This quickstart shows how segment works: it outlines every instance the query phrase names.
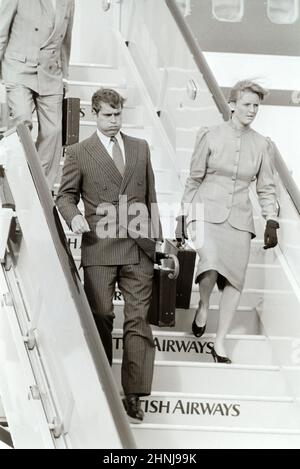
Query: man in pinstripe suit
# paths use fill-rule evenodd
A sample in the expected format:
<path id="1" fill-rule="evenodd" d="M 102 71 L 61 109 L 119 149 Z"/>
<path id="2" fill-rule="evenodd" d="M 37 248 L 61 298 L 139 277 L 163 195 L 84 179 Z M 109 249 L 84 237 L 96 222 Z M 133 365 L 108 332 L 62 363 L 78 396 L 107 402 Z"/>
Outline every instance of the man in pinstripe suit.
<path id="1" fill-rule="evenodd" d="M 115 90 L 101 89 L 92 96 L 92 108 L 96 115 L 97 130 L 90 138 L 68 148 L 57 204 L 62 215 L 73 232 L 82 234 L 82 263 L 84 270 L 84 279 L 85 289 L 110 365 L 112 360 L 113 300 L 116 281 L 125 299 L 123 341 L 124 347 L 122 367 L 122 384 L 125 395 L 124 404 L 128 415 L 137 421 L 144 420 L 139 397 L 151 394 L 154 359 L 154 344 L 151 329 L 147 319 L 152 290 L 153 268 L 156 241 L 161 240 L 162 234 L 156 203 L 155 181 L 151 164 L 149 147 L 146 141 L 130 137 L 120 132 L 124 99 Z M 142 235 L 137 237 L 139 226 L 134 226 L 134 207 L 136 203 L 144 214 L 137 224 L 145 227 Z M 77 206 L 81 196 L 84 202 L 85 216 L 82 215 Z M 127 228 L 124 223 L 124 212 L 130 213 Z"/>

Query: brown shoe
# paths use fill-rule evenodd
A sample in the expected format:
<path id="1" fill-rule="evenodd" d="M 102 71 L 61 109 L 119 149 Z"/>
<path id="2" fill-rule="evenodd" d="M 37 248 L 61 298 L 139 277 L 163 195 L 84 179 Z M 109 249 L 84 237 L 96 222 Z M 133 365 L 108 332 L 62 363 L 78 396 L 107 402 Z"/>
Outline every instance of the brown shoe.
<path id="1" fill-rule="evenodd" d="M 131 394 L 126 396 L 123 398 L 123 402 L 125 409 L 127 413 L 130 418 L 131 423 L 133 423 L 137 424 L 142 422 L 144 417 L 144 413 L 142 409 L 141 408 L 141 404 L 140 400 L 138 396 L 133 394 Z"/>

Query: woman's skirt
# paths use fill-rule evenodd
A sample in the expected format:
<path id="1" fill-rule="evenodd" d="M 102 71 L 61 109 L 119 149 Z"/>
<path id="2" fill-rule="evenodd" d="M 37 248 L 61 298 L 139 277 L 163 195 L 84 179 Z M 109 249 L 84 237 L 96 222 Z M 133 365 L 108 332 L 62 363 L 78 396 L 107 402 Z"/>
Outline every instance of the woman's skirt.
<path id="1" fill-rule="evenodd" d="M 196 221 L 190 223 L 188 228 L 191 239 L 198 254 L 200 259 L 197 267 L 196 276 L 196 283 L 198 283 L 203 273 L 210 270 L 214 270 L 219 273 L 217 282 L 219 289 L 223 289 L 227 280 L 231 285 L 240 291 L 243 289 L 250 253 L 251 232 L 239 230 L 233 227 L 226 221 L 223 223 L 212 223 Z"/>

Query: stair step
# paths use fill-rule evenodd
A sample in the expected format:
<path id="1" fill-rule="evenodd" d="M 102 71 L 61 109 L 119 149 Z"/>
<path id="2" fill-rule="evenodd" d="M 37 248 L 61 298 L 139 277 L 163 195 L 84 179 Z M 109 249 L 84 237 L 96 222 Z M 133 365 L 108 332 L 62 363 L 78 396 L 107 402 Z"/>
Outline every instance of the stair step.
<path id="1" fill-rule="evenodd" d="M 192 361 L 213 363 L 213 359 L 211 354 L 211 350 L 214 344 L 215 334 L 206 334 L 199 339 L 192 335 L 186 332 L 170 331 L 164 331 L 155 329 L 153 332 L 156 349 L 156 360 L 161 361 L 172 361 L 187 362 Z M 274 355 L 271 344 L 265 336 L 231 335 L 226 336 L 226 349 L 234 364 L 274 366 L 279 364 L 276 360 L 277 354 Z M 123 329 L 115 329 L 113 333 L 114 357 L 120 359 L 122 358 L 123 340 L 122 342 Z M 286 345 L 287 352 L 284 356 L 284 364 L 288 365 L 292 364 L 288 357 L 288 352 L 290 344 L 286 341 L 282 345 L 279 340 L 275 343 L 279 346 L 276 350 L 283 350 L 285 353 L 284 345 Z"/>
<path id="2" fill-rule="evenodd" d="M 281 448 L 292 449 L 299 449 L 300 445 L 300 431 L 264 431 L 254 428 L 241 428 L 229 429 L 222 427 L 196 427 L 177 425 L 160 425 L 142 424 L 131 426 L 138 448 L 171 449 L 185 448 L 190 449 L 247 449 L 277 449 Z"/>
<path id="3" fill-rule="evenodd" d="M 291 370 L 296 370 L 300 365 L 300 342 L 299 338 L 291 337 L 267 337 L 263 335 L 257 335 L 235 334 L 230 333 L 226 338 L 225 342 L 228 355 L 232 360 L 234 364 L 244 365 L 275 366 L 279 365 L 286 367 Z M 167 328 L 160 328 L 152 326 L 153 334 L 156 350 L 156 359 L 160 361 L 172 361 L 187 362 L 192 361 L 213 363 L 213 359 L 211 353 L 211 349 L 215 340 L 215 333 L 205 333 L 201 338 L 197 338 L 190 332 L 184 332 Z M 115 328 L 113 332 L 113 337 L 114 357 L 119 359 L 122 358 L 122 342 L 123 330 Z"/>
<path id="4" fill-rule="evenodd" d="M 154 376 L 152 390 L 154 392 L 175 392 L 194 393 L 200 390 L 202 394 L 213 394 L 251 396 L 254 398 L 262 396 L 275 397 L 285 397 L 289 395 L 288 388 L 284 378 L 279 371 L 279 367 L 273 366 L 228 365 L 210 363 L 190 362 L 177 362 L 155 361 Z M 121 384 L 120 380 L 121 372 L 121 360 L 115 358 L 112 369 L 117 383 L 121 390 Z"/>
<path id="5" fill-rule="evenodd" d="M 261 333 L 261 325 L 256 311 L 252 308 L 243 306 L 238 308 L 237 312 L 231 325 L 230 332 L 231 334 L 248 335 L 256 335 Z M 197 305 L 195 302 L 189 310 L 177 309 L 176 312 L 176 323 L 175 327 L 169 328 L 159 328 L 155 326 L 152 326 L 153 331 L 162 330 L 171 334 L 178 332 L 182 332 L 191 333 L 191 327 Z M 219 315 L 219 307 L 215 304 L 211 304 L 208 317 L 207 326 L 207 334 L 216 333 Z M 123 302 L 117 301 L 114 306 L 116 317 L 114 323 L 115 328 L 120 329 L 123 327 L 124 316 L 123 315 Z M 120 297 L 120 292 L 116 292 L 116 298 Z"/>
<path id="6" fill-rule="evenodd" d="M 76 97 L 80 98 L 81 101 L 91 101 L 92 96 L 98 89 L 103 88 L 110 88 L 115 90 L 123 96 L 126 100 L 127 105 L 132 106 L 136 106 L 137 102 L 136 90 L 132 87 L 127 85 L 125 81 L 118 82 L 114 83 L 110 82 L 109 83 L 101 82 L 93 82 L 79 81 L 73 80 L 75 81 L 69 81 L 69 90 L 68 92 L 69 96 Z"/>
<path id="7" fill-rule="evenodd" d="M 141 106 L 133 106 L 135 107 L 124 106 L 122 114 L 123 125 L 129 124 L 130 125 L 135 125 L 139 126 L 143 124 L 143 110 Z M 90 100 L 88 101 L 81 101 L 80 106 L 81 110 L 84 115 L 81 114 L 81 122 L 87 121 L 92 122 L 96 120 L 96 118 L 92 111 L 91 104 Z"/>
<path id="8" fill-rule="evenodd" d="M 153 392 L 152 395 L 146 398 L 141 398 L 141 405 L 145 415 L 143 423 L 147 424 L 159 424 L 201 426 L 210 427 L 221 426 L 232 429 L 237 428 L 246 428 L 253 427 L 261 429 L 276 430 L 299 430 L 300 423 L 297 406 L 291 398 L 276 399 L 265 397 L 261 399 L 247 398 L 243 398 L 239 396 L 203 396 L 200 394 L 193 394 L 161 392 Z"/>
<path id="9" fill-rule="evenodd" d="M 98 82 L 113 83 L 121 83 L 124 79 L 124 74 L 122 70 L 118 68 L 115 68 L 111 65 L 96 64 L 80 63 L 71 63 L 69 67 L 69 80 L 72 81 Z"/>

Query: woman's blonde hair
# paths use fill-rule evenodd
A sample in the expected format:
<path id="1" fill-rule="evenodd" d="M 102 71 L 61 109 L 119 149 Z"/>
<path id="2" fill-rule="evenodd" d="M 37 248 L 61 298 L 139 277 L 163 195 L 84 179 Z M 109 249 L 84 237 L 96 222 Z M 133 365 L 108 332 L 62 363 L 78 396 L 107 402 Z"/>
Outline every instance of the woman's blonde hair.
<path id="1" fill-rule="evenodd" d="M 253 81 L 249 80 L 243 80 L 238 82 L 237 82 L 233 88 L 231 89 L 228 102 L 236 102 L 240 97 L 243 92 L 245 92 L 249 91 L 254 93 L 258 95 L 261 101 L 269 94 L 268 90 L 265 89 L 257 83 Z"/>

